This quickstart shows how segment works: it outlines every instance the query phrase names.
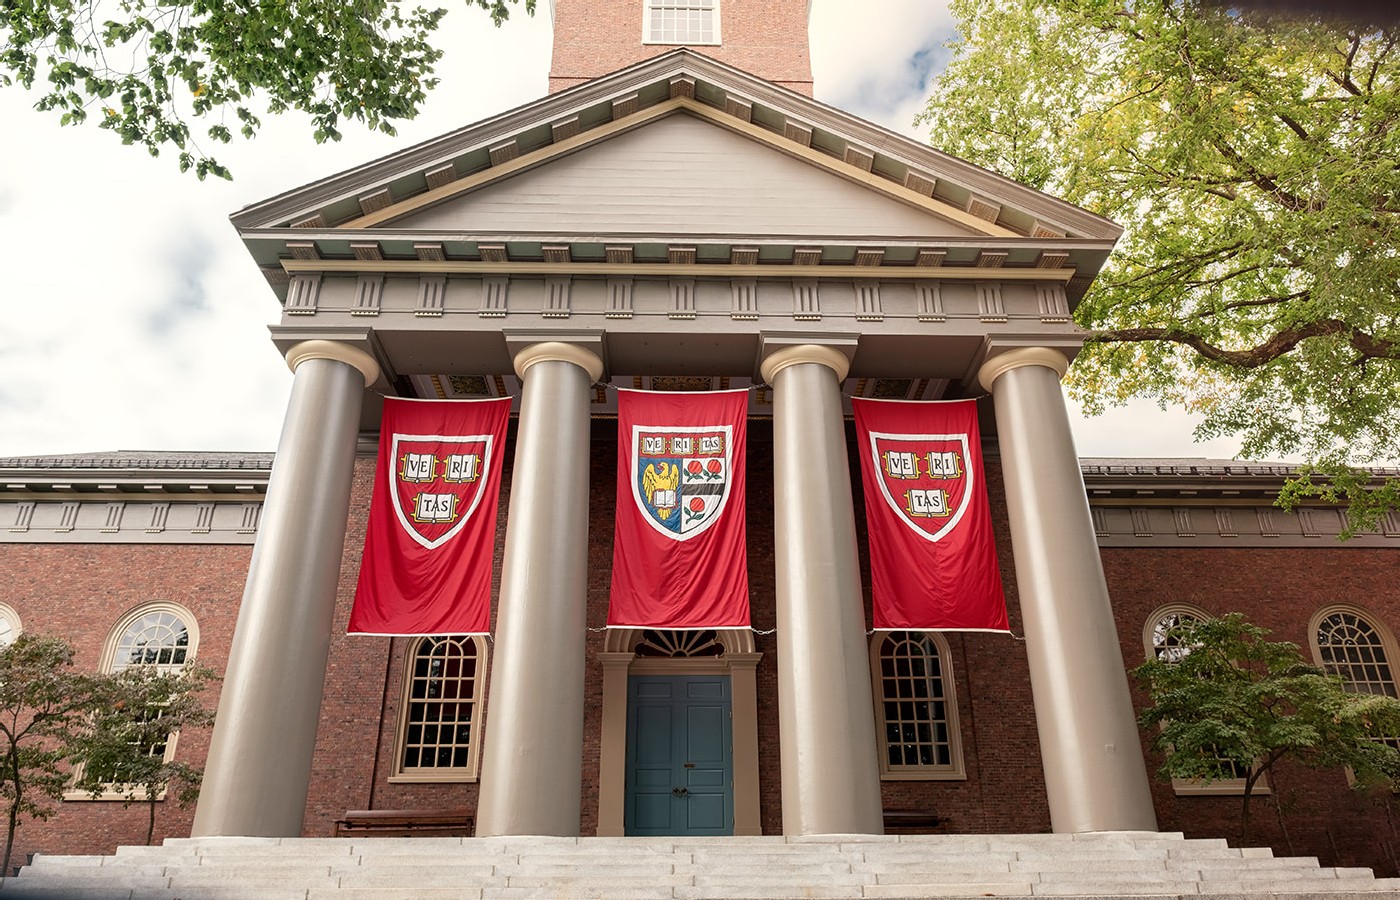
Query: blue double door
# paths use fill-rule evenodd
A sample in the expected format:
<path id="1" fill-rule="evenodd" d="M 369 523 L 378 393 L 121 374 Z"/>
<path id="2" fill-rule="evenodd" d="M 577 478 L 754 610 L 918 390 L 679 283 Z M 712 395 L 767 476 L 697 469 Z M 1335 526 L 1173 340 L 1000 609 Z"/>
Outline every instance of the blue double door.
<path id="1" fill-rule="evenodd" d="M 730 679 L 726 676 L 645 676 L 629 676 L 626 796 L 624 827 L 626 835 L 649 836 L 678 835 L 729 835 L 733 833 L 733 778 Z"/>

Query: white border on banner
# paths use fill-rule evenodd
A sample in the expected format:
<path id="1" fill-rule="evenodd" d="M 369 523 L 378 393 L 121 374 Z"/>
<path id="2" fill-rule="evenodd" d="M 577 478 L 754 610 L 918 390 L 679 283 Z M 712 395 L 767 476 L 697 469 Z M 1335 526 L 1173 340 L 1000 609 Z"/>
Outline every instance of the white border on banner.
<path id="1" fill-rule="evenodd" d="M 733 481 L 733 425 L 687 426 L 633 425 L 631 439 L 629 443 L 629 479 L 634 502 L 649 525 L 665 536 L 676 541 L 686 541 L 706 532 L 719 519 L 727 505 Z M 725 440 L 724 456 L 726 471 L 724 490 L 714 514 L 698 528 L 690 532 L 676 532 L 662 526 L 647 509 L 639 493 L 638 476 L 638 443 L 640 432 L 644 430 L 674 434 L 723 432 Z"/>
<path id="2" fill-rule="evenodd" d="M 414 540 L 426 549 L 433 550 L 457 535 L 465 526 L 476 510 L 484 493 L 494 455 L 494 435 L 488 434 L 448 436 L 442 435 L 416 435 L 395 433 L 392 438 L 390 455 L 388 461 L 388 483 L 391 490 L 391 501 L 400 525 Z M 398 458 L 398 448 L 401 439 L 405 441 L 431 441 L 484 442 L 485 450 L 483 457 L 481 475 L 478 480 L 476 491 L 469 508 L 454 527 L 435 540 L 429 541 L 417 532 L 407 520 L 400 502 L 395 465 Z"/>
<path id="3" fill-rule="evenodd" d="M 975 472 L 971 457 L 969 436 L 966 432 L 958 434 L 900 434 L 870 431 L 868 435 L 870 440 L 870 450 L 876 469 L 876 477 L 881 491 L 887 502 L 908 528 L 929 542 L 936 543 L 959 523 L 969 506 L 975 486 Z M 877 438 L 906 441 L 929 440 L 949 440 L 961 442 L 967 464 L 967 482 L 959 508 L 944 526 L 931 535 L 909 519 L 902 508 L 894 501 L 881 474 L 879 453 L 876 444 Z"/>

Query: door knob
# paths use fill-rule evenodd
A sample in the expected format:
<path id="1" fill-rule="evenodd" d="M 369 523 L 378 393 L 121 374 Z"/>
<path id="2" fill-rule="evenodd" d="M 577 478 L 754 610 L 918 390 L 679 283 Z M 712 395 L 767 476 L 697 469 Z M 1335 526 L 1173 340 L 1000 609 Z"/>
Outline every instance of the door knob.
<path id="1" fill-rule="evenodd" d="M 679 797 L 683 797 L 688 795 L 688 789 L 684 787 L 677 787 L 672 789 L 673 796 Z"/>

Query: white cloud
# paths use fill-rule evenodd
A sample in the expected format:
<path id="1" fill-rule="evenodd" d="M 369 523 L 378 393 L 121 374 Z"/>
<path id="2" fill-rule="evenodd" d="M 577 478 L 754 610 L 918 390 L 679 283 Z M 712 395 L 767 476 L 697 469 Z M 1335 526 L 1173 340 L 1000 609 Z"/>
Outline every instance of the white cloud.
<path id="1" fill-rule="evenodd" d="M 954 35 L 954 21 L 943 3 L 923 0 L 868 0 L 859 4 L 829 0 L 817 0 L 811 12 L 811 42 L 816 98 L 912 137 L 921 137 L 911 125 L 915 114 L 923 108 L 931 75 L 944 59 L 943 43 Z"/>
<path id="2" fill-rule="evenodd" d="M 29 109 L 36 98 L 14 88 L 0 90 L 0 115 L 7 132 L 0 172 L 0 305 L 0 456 L 121 449 L 268 450 L 276 446 L 291 380 L 265 329 L 278 318 L 278 306 L 226 220 L 231 211 L 538 98 L 546 92 L 550 33 L 545 7 L 534 20 L 519 16 L 497 31 L 480 11 L 456 7 L 443 25 L 442 83 L 419 119 L 403 126 L 397 139 L 347 128 L 343 143 L 317 146 L 302 116 L 268 117 L 257 140 L 221 148 L 217 156 L 235 172 L 235 182 L 196 182 L 166 158 L 154 159 L 93 127 L 58 128 L 56 117 Z M 923 103 L 930 71 L 952 29 L 944 4 L 909 0 L 816 0 L 810 21 L 817 98 L 915 137 L 910 122 Z M 1084 420 L 1077 425 L 1080 452 L 1087 455 L 1148 454 L 1188 455 L 1190 427 L 1179 420 L 1134 408 L 1126 425 L 1119 420 Z"/>

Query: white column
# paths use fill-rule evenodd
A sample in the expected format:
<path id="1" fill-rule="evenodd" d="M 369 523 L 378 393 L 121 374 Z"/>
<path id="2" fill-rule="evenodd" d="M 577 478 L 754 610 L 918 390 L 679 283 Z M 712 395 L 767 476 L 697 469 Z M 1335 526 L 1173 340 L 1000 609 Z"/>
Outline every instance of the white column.
<path id="1" fill-rule="evenodd" d="M 380 376 L 373 357 L 348 345 L 319 340 L 300 343 L 287 352 L 287 361 L 296 376 L 271 475 L 230 653 L 192 834 L 293 837 L 301 835 L 345 535 L 363 390 Z"/>
<path id="2" fill-rule="evenodd" d="M 1157 829 L 1157 825 L 1117 632 L 1060 383 L 1069 363 L 1058 351 L 1039 347 L 1016 349 L 991 358 L 979 370 L 980 383 L 993 393 L 1017 580 L 1052 826 L 1055 833 Z"/>
<path id="3" fill-rule="evenodd" d="M 584 703 L 589 465 L 589 388 L 602 375 L 602 360 L 586 349 L 557 341 L 527 345 L 513 361 L 523 384 L 489 695 L 480 792 L 476 820 L 476 835 L 579 835 Z"/>
<path id="4" fill-rule="evenodd" d="M 826 346 L 800 345 L 778 350 L 764 360 L 761 374 L 774 388 L 775 550 L 783 829 L 786 834 L 883 833 L 883 826 L 874 717 L 840 384 L 850 367 L 844 354 Z"/>

